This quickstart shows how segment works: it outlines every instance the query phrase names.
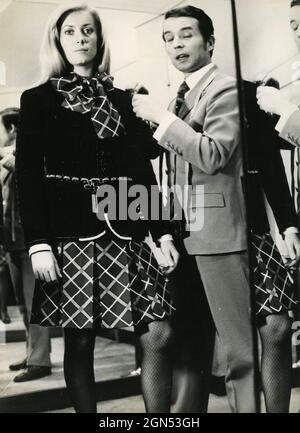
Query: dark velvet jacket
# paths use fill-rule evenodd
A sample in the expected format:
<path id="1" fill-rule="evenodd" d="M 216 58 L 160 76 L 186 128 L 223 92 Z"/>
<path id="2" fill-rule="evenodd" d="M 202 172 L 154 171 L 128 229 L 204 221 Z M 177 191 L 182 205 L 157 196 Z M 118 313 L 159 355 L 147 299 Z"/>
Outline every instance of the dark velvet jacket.
<path id="1" fill-rule="evenodd" d="M 256 234 L 261 234 L 269 231 L 269 225 L 263 197 L 264 192 L 272 210 L 280 232 L 282 233 L 287 227 L 293 226 L 297 226 L 297 221 L 293 202 L 291 196 L 282 159 L 280 152 L 280 148 L 289 148 L 289 145 L 279 137 L 275 129 L 278 118 L 269 115 L 260 109 L 257 103 L 256 96 L 256 85 L 249 82 L 244 82 L 245 97 L 247 146 L 246 150 L 248 197 L 249 221 L 250 227 Z"/>
<path id="2" fill-rule="evenodd" d="M 151 185 L 157 184 L 150 160 L 158 156 L 158 148 L 147 125 L 136 117 L 132 109 L 130 93 L 115 89 L 109 93 L 109 98 L 119 112 L 126 131 L 125 136 L 100 140 L 97 136 L 91 121 L 89 114 L 81 114 L 62 107 L 63 97 L 51 87 L 52 83 L 48 82 L 22 93 L 21 102 L 20 121 L 18 130 L 16 152 L 16 166 L 17 186 L 21 215 L 27 247 L 44 242 L 52 244 L 59 240 L 68 240 L 80 237 L 89 237 L 100 233 L 107 226 L 92 213 L 91 192 L 76 184 L 50 180 L 46 180 L 45 175 L 61 175 L 90 178 L 125 176 L 132 177 L 135 183 L 145 185 L 149 191 Z M 142 240 L 150 231 L 154 240 L 168 232 L 167 224 L 146 220 L 114 222 L 113 227 L 120 234 Z"/>

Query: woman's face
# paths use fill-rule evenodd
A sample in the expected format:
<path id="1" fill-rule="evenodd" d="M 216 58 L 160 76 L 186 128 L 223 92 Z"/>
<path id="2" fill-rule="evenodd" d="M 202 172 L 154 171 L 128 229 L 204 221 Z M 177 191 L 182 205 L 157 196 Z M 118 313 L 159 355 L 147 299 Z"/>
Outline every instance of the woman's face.
<path id="1" fill-rule="evenodd" d="M 60 41 L 62 48 L 69 63 L 73 65 L 75 72 L 78 67 L 90 68 L 93 67 L 93 63 L 96 55 L 97 55 L 97 33 L 94 19 L 90 12 L 86 11 L 77 11 L 69 14 L 63 22 L 62 25 L 60 35 Z"/>

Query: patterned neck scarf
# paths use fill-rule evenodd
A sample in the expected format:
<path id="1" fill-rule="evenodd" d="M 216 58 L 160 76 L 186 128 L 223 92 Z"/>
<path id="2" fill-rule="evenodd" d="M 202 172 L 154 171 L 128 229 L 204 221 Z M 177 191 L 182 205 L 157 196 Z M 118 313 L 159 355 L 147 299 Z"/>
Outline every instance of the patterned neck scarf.
<path id="1" fill-rule="evenodd" d="M 63 95 L 64 99 L 62 107 L 84 114 L 89 113 L 98 137 L 101 139 L 123 135 L 124 133 L 124 126 L 121 121 L 121 116 L 107 97 L 107 93 L 113 91 L 113 82 L 111 77 L 105 73 L 98 73 L 91 78 L 82 77 L 72 72 L 69 76 L 58 78 L 51 78 L 51 82 L 54 89 Z"/>

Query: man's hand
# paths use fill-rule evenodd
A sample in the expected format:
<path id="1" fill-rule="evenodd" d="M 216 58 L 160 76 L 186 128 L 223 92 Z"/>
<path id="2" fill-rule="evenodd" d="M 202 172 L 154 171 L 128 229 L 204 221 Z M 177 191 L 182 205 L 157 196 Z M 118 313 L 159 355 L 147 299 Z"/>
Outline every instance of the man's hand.
<path id="1" fill-rule="evenodd" d="M 161 242 L 160 247 L 162 253 L 164 257 L 166 262 L 163 268 L 165 274 L 169 274 L 174 271 L 178 263 L 179 259 L 179 254 L 175 246 L 174 245 L 173 241 L 169 240 L 166 240 Z"/>
<path id="2" fill-rule="evenodd" d="M 300 258 L 300 241 L 298 235 L 295 233 L 289 233 L 285 235 L 285 242 L 287 250 L 288 255 L 289 256 L 285 257 L 285 262 L 287 267 L 294 267 L 299 260 Z"/>
<path id="3" fill-rule="evenodd" d="M 257 89 L 257 99 L 259 107 L 266 112 L 273 114 L 281 115 L 285 112 L 297 107 L 284 98 L 278 89 L 272 87 L 264 86 L 259 86 Z"/>
<path id="4" fill-rule="evenodd" d="M 1 147 L 0 150 L 0 159 L 1 159 L 7 156 L 8 155 L 13 155 L 14 149 L 14 147 L 12 146 L 7 146 L 5 147 Z"/>
<path id="5" fill-rule="evenodd" d="M 127 89 L 130 90 L 133 97 L 136 94 L 141 94 L 148 95 L 149 93 L 148 89 L 140 83 L 135 83 L 132 88 Z"/>
<path id="6" fill-rule="evenodd" d="M 36 278 L 37 279 L 48 282 L 56 281 L 62 277 L 60 269 L 58 265 L 55 257 L 52 251 L 40 251 L 42 252 L 37 252 L 31 255 L 31 259 L 33 271 Z"/>
<path id="7" fill-rule="evenodd" d="M 156 99 L 148 95 L 140 94 L 135 94 L 132 99 L 133 109 L 137 116 L 145 120 L 159 124 L 168 111 L 164 109 L 158 104 L 157 105 Z"/>

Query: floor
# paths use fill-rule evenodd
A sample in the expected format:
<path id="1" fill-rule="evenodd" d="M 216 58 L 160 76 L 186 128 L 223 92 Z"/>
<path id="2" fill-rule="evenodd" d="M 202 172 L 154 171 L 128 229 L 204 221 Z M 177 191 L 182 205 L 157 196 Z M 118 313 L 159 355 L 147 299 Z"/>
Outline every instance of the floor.
<path id="1" fill-rule="evenodd" d="M 16 309 L 10 309 L 10 313 L 13 320 L 11 324 L 4 326 L 0 321 L 0 403 L 2 398 L 9 397 L 18 397 L 22 396 L 27 397 L 41 391 L 60 389 L 65 387 L 62 368 L 63 346 L 63 342 L 62 338 L 52 338 L 52 352 L 51 356 L 53 365 L 51 376 L 38 380 L 22 383 L 14 383 L 13 379 L 16 373 L 9 371 L 8 367 L 10 363 L 23 359 L 25 352 L 25 345 L 24 341 L 6 343 L 7 333 L 20 330 L 23 326 Z M 97 337 L 95 353 L 95 373 L 97 382 L 110 379 L 117 379 L 131 371 L 134 367 L 134 350 L 132 346 L 128 344 L 115 342 L 106 338 Z M 130 397 L 113 399 L 108 401 L 103 401 L 98 404 L 98 413 L 144 413 L 144 407 L 141 395 L 135 395 Z M 211 394 L 209 405 L 209 413 L 228 413 L 230 411 L 226 397 L 218 397 Z M 290 408 L 291 413 L 299 412 L 300 406 L 300 388 L 294 388 L 292 392 L 292 396 Z M 70 413 L 74 412 L 72 408 L 68 408 L 60 410 L 49 410 L 48 413 Z"/>
<path id="2" fill-rule="evenodd" d="M 134 396 L 131 397 L 102 402 L 98 404 L 97 409 L 98 413 L 145 413 L 143 401 L 141 396 Z M 226 397 L 218 397 L 212 394 L 210 397 L 208 413 L 229 413 L 230 411 L 228 403 Z M 290 407 L 290 413 L 296 413 L 300 411 L 300 387 L 292 390 L 292 397 Z M 74 410 L 71 408 L 58 411 L 52 411 L 49 413 L 74 413 Z M 265 412 L 264 408 L 262 406 L 262 412 Z"/>
<path id="3" fill-rule="evenodd" d="M 44 390 L 51 390 L 65 387 L 65 383 L 63 375 L 63 338 L 52 338 L 51 343 L 52 349 L 51 353 L 52 369 L 52 375 L 38 380 L 20 383 L 15 383 L 13 379 L 17 373 L 9 370 L 9 365 L 14 362 L 23 360 L 25 356 L 25 341 L 12 342 L 6 343 L 8 333 L 12 334 L 14 332 L 23 329 L 23 324 L 16 309 L 9 307 L 9 312 L 12 320 L 12 324 L 3 325 L 1 321 L 0 334 L 0 397 L 18 396 L 24 394 L 28 394 Z M 118 343 L 107 338 L 97 337 L 95 351 L 95 375 L 97 383 L 103 380 L 117 379 L 125 375 L 134 368 L 135 362 L 134 347 L 128 344 Z"/>

